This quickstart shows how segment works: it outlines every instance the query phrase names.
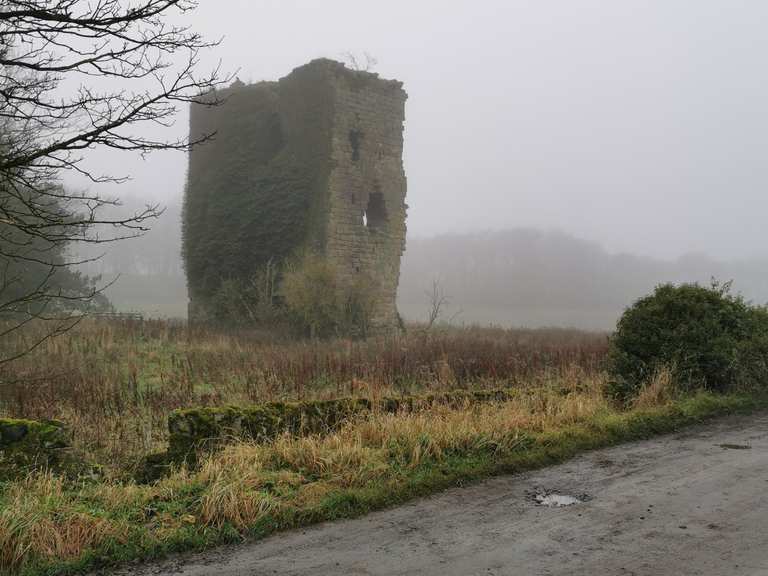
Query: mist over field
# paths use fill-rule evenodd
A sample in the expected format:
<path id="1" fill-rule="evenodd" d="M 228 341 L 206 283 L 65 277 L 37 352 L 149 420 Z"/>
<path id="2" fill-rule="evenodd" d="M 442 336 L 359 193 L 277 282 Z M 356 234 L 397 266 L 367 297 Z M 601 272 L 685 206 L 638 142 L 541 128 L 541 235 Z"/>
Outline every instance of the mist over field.
<path id="1" fill-rule="evenodd" d="M 521 228 L 502 231 L 447 235 L 411 240 L 403 262 L 399 300 L 400 311 L 407 319 L 424 320 L 429 307 L 432 282 L 437 281 L 447 301 L 443 318 L 457 324 L 494 324 L 504 326 L 549 327 L 574 327 L 592 330 L 612 330 L 624 309 L 662 283 L 697 282 L 708 286 L 713 279 L 722 282 L 733 280 L 733 290 L 756 303 L 768 303 L 768 260 L 743 260 L 719 261 L 705 255 L 692 253 L 669 261 L 623 253 L 610 253 L 598 244 L 582 240 L 563 232 Z"/>
<path id="2" fill-rule="evenodd" d="M 402 264 L 398 302 L 401 315 L 408 321 L 423 321 L 427 318 L 435 285 L 445 300 L 439 320 L 456 324 L 492 324 L 501 326 L 548 327 L 572 327 L 594 330 L 612 330 L 622 310 L 661 283 L 698 282 L 707 286 L 713 279 L 723 282 L 733 281 L 733 291 L 758 304 L 768 303 L 768 258 L 717 260 L 703 253 L 687 253 L 671 260 L 609 251 L 597 243 L 584 240 L 563 231 L 531 228 L 515 228 L 507 230 L 482 231 L 409 238 Z M 101 274 L 104 283 L 117 279 L 106 292 L 117 309 L 161 317 L 184 318 L 187 312 L 186 284 L 180 253 L 180 205 L 175 203 L 167 206 L 157 225 L 144 237 L 111 245 L 106 252 L 99 247 L 88 254 L 104 256 L 83 268 L 90 275 Z M 126 204 L 122 210 L 138 210 L 140 204 Z"/>
<path id="3" fill-rule="evenodd" d="M 662 2 L 519 2 L 367 3 L 352 10 L 347 2 L 249 2 L 204 2 L 187 20 L 200 32 L 223 43 L 204 57 L 201 66 L 220 64 L 246 82 L 274 80 L 318 56 L 350 61 L 350 52 L 384 78 L 400 79 L 409 95 L 405 115 L 405 169 L 408 180 L 408 236 L 398 302 L 406 319 L 423 319 L 427 306 L 426 292 L 437 279 L 448 300 L 442 318 L 456 322 L 610 328 L 622 309 L 659 282 L 734 280 L 734 290 L 759 303 L 768 300 L 764 214 L 768 209 L 768 169 L 763 157 L 768 83 L 760 72 L 768 44 L 764 30 L 768 9 L 765 3 L 700 1 Z M 67 174 L 65 184 L 124 199 L 128 208 L 147 202 L 168 206 L 146 239 L 107 247 L 104 262 L 87 267 L 89 272 L 121 277 L 108 291 L 118 308 L 182 317 L 187 307 L 180 258 L 180 207 L 188 161 L 182 153 L 160 153 L 141 158 L 102 149 L 86 155 L 90 165 L 132 179 L 124 185 L 97 185 Z M 171 128 L 152 128 L 168 137 L 183 137 L 188 129 L 188 110 L 183 106 Z"/>

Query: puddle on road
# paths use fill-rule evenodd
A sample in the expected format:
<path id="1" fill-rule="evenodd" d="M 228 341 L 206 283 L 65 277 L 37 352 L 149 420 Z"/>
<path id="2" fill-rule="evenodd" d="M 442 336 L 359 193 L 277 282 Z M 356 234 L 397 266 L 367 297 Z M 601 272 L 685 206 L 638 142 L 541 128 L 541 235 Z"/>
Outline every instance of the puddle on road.
<path id="1" fill-rule="evenodd" d="M 534 495 L 534 500 L 540 505 L 552 508 L 572 506 L 584 502 L 584 499 L 579 497 L 568 495 L 551 493 L 549 494 L 538 494 Z"/>

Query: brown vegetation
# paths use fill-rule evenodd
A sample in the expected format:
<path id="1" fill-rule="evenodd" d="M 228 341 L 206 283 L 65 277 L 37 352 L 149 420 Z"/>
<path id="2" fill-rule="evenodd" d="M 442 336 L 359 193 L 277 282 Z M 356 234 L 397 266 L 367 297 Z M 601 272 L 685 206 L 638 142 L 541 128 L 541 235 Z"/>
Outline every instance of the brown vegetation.
<path id="1" fill-rule="evenodd" d="M 0 373 L 0 415 L 38 419 L 54 418 L 68 423 L 74 430 L 77 447 L 116 473 L 129 473 L 142 456 L 163 448 L 167 439 L 167 415 L 171 410 L 185 407 L 259 403 L 264 401 L 400 394 L 471 388 L 480 389 L 529 386 L 575 374 L 594 376 L 600 373 L 607 348 L 607 336 L 566 330 L 512 330 L 471 328 L 412 332 L 401 336 L 363 341 L 335 340 L 324 342 L 273 342 L 263 333 L 227 333 L 188 329 L 183 325 L 165 321 L 125 322 L 91 320 L 56 340 L 48 341 L 30 355 Z"/>
<path id="2" fill-rule="evenodd" d="M 281 529 L 357 514 L 490 474 L 517 471 L 559 461 L 582 450 L 662 432 L 725 411 L 763 406 L 757 398 L 704 394 L 680 399 L 667 372 L 660 372 L 633 406 L 620 407 L 607 399 L 603 366 L 607 351 L 606 335 L 563 330 L 442 329 L 438 326 L 381 339 L 275 342 L 264 334 L 192 330 L 174 322 L 92 321 L 57 339 L 48 341 L 11 369 L 1 368 L 0 415 L 61 419 L 72 426 L 77 449 L 103 468 L 104 474 L 73 479 L 45 470 L 0 483 L 0 565 L 11 573 L 42 574 L 73 573 L 109 563 L 152 557 L 173 551 L 214 545 L 246 536 L 259 537 Z M 145 455 L 167 448 L 167 417 L 171 409 L 296 399 L 326 399 L 349 395 L 371 399 L 417 393 L 505 389 L 499 401 L 434 404 L 402 411 L 369 410 L 354 414 L 320 433 L 310 430 L 226 445 L 189 462 L 172 462 L 166 476 L 151 484 L 136 484 L 131 477 Z"/>

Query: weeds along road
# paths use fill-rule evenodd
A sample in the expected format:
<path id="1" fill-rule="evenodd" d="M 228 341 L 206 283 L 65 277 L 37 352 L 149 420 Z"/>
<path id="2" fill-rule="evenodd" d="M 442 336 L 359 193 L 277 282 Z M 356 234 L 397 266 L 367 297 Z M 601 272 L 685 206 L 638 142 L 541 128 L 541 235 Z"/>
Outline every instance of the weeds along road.
<path id="1" fill-rule="evenodd" d="M 129 575 L 246 576 L 293 575 L 487 575 L 768 575 L 768 414 L 725 418 L 672 435 L 589 453 L 559 466 L 527 474 L 497 478 L 472 487 L 458 488 L 402 507 L 372 514 L 360 519 L 326 524 L 300 531 L 279 534 L 263 541 L 121 572 Z M 567 507 L 545 507 L 534 497 L 553 493 L 578 497 L 584 501 Z"/>

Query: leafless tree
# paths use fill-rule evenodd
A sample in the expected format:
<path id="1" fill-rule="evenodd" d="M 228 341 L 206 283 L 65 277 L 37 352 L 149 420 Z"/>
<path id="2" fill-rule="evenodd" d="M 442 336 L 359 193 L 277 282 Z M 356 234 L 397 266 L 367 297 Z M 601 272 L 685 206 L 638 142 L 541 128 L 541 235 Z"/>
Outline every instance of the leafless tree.
<path id="1" fill-rule="evenodd" d="M 428 301 L 428 314 L 425 329 L 430 330 L 440 318 L 442 315 L 445 307 L 448 303 L 448 299 L 443 288 L 442 287 L 439 280 L 435 279 L 432 283 L 432 288 L 426 294 Z"/>
<path id="2" fill-rule="evenodd" d="M 65 247 L 74 242 L 103 243 L 141 235 L 161 210 L 156 204 L 121 218 L 102 217 L 102 208 L 120 203 L 97 193 L 70 191 L 57 184 L 63 171 L 75 171 L 94 184 L 124 182 L 126 174 L 100 174 L 85 164 L 87 151 L 100 148 L 145 154 L 158 150 L 186 150 L 197 142 L 152 137 L 153 127 L 168 127 L 181 106 L 194 102 L 215 105 L 215 89 L 228 81 L 217 68 L 204 75 L 197 74 L 201 52 L 217 45 L 180 23 L 197 5 L 197 0 L 4 0 L 0 6 L 0 324 L 0 338 L 37 318 L 59 320 L 41 336 L 41 341 L 71 326 L 80 316 L 76 311 L 98 294 L 98 290 L 74 292 L 60 288 L 54 280 L 61 269 L 68 269 L 79 263 L 66 257 Z M 18 351 L 7 355 L 0 347 L 0 364 L 14 357 Z M 28 271 L 34 269 L 38 277 L 29 285 Z"/>

